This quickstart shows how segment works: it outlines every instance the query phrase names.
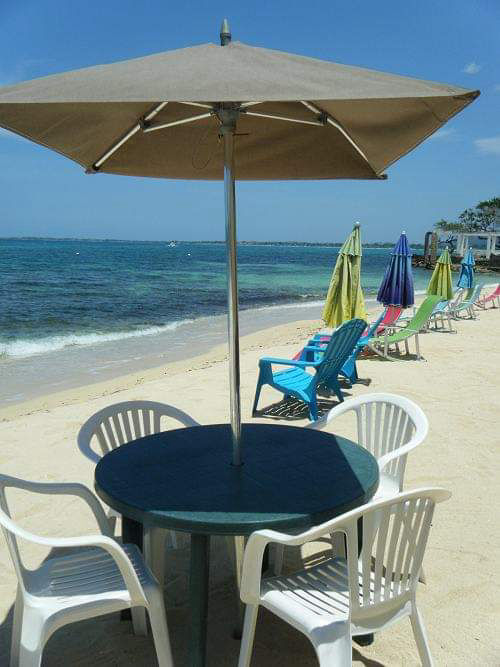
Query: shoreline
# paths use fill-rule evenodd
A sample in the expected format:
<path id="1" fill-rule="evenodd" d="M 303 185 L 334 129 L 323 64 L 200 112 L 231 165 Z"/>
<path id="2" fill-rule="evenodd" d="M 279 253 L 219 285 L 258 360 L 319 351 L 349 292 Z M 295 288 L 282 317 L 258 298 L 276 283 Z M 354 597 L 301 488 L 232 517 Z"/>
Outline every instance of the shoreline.
<path id="1" fill-rule="evenodd" d="M 138 370 L 93 383 L 83 384 L 60 391 L 46 394 L 0 408 L 0 422 L 12 421 L 19 417 L 53 409 L 61 405 L 74 405 L 84 401 L 112 395 L 168 376 L 169 378 L 184 373 L 202 369 L 215 364 L 226 362 L 228 358 L 227 343 L 220 343 L 199 354 L 175 361 L 169 361 L 164 364 Z M 304 320 L 294 320 L 284 324 L 268 326 L 240 337 L 240 353 L 266 347 L 259 342 L 264 332 L 268 332 L 270 345 L 279 341 L 283 344 L 303 343 L 305 338 L 325 326 L 321 320 L 308 319 Z"/>
<path id="2" fill-rule="evenodd" d="M 76 392 L 82 387 L 94 385 L 112 386 L 123 378 L 140 376 L 159 377 L 166 367 L 182 372 L 191 361 L 214 353 L 220 357 L 227 344 L 227 315 L 205 316 L 184 322 L 177 327 L 149 335 L 95 343 L 91 345 L 74 346 L 17 359 L 11 358 L 0 362 L 4 385 L 0 390 L 0 420 L 5 413 L 17 414 L 20 407 L 26 404 L 42 405 L 46 396 Z M 320 318 L 323 302 L 309 302 L 277 305 L 240 310 L 240 346 L 249 337 L 277 327 L 288 327 L 296 322 L 317 322 L 317 328 L 324 326 Z M 368 298 L 365 303 L 368 314 L 381 307 L 374 298 Z M 40 385 L 40 378 L 44 378 L 44 384 Z"/>

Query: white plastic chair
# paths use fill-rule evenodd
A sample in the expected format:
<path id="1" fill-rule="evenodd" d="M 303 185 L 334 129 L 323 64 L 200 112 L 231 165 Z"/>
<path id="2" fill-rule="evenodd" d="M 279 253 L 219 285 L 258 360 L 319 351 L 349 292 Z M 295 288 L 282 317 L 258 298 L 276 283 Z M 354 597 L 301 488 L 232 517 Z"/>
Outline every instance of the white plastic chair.
<path id="1" fill-rule="evenodd" d="M 145 609 L 149 614 L 159 667 L 173 667 L 162 592 L 135 545 L 121 545 L 113 538 L 107 518 L 100 504 L 90 490 L 81 484 L 35 483 L 0 475 L 0 521 L 18 580 L 18 587 L 14 611 L 11 648 L 10 667 L 40 667 L 43 649 L 52 634 L 66 624 L 131 608 L 135 634 L 147 635 Z M 44 537 L 27 531 L 12 520 L 5 491 L 9 487 L 42 494 L 62 494 L 78 496 L 88 504 L 99 526 L 100 533 L 78 537 Z M 50 557 L 34 570 L 25 569 L 18 547 L 17 537 L 50 548 L 72 548 L 68 555 Z"/>
<path id="2" fill-rule="evenodd" d="M 416 603 L 416 591 L 420 569 L 430 529 L 435 504 L 449 498 L 451 494 L 443 489 L 426 488 L 404 493 L 389 499 L 373 502 L 298 535 L 287 535 L 269 530 L 255 532 L 249 537 L 244 556 L 241 597 L 246 604 L 244 627 L 238 667 L 249 667 L 259 605 L 263 606 L 306 635 L 314 646 L 320 667 L 344 667 L 352 664 L 351 637 L 380 631 L 409 616 L 422 665 L 429 667 L 433 664 L 422 619 Z M 331 558 L 320 564 L 293 574 L 261 580 L 262 560 L 265 548 L 270 542 L 288 546 L 299 546 L 333 532 L 339 532 L 345 536 L 347 543 L 347 558 Z M 358 519 L 363 524 L 362 551 L 358 557 Z M 373 520 L 375 515 L 382 518 L 380 522 Z"/>
<path id="3" fill-rule="evenodd" d="M 346 400 L 329 411 L 328 415 L 314 423 L 308 424 L 307 428 L 323 429 L 328 425 L 335 432 L 335 422 L 340 416 L 352 411 L 356 413 L 357 443 L 369 451 L 376 459 L 379 466 L 380 480 L 378 489 L 373 500 L 392 496 L 403 490 L 404 477 L 408 453 L 423 442 L 428 433 L 429 426 L 427 418 L 419 406 L 406 397 L 387 393 L 373 393 Z"/>
<path id="4" fill-rule="evenodd" d="M 379 485 L 376 493 L 372 500 L 391 497 L 402 491 L 408 453 L 422 442 L 427 435 L 429 426 L 427 418 L 419 406 L 403 396 L 385 393 L 373 393 L 346 400 L 329 411 L 327 415 L 315 422 L 309 423 L 304 427 L 321 430 L 330 425 L 335 432 L 335 421 L 343 415 L 352 411 L 356 414 L 357 436 L 357 443 L 369 451 L 376 458 L 379 468 Z M 277 546 L 274 555 L 274 572 L 279 575 L 282 570 L 284 551 L 283 547 Z M 332 541 L 335 552 L 343 551 L 343 539 L 337 535 Z"/>
<path id="5" fill-rule="evenodd" d="M 108 406 L 92 415 L 82 426 L 78 435 L 78 447 L 85 456 L 95 463 L 108 452 L 130 441 L 165 430 L 172 419 L 184 426 L 196 426 L 200 425 L 185 412 L 173 406 L 157 401 L 137 401 L 121 402 Z M 145 530 L 144 545 L 147 561 L 162 586 L 164 578 L 164 560 L 165 538 L 168 533 L 172 548 L 178 547 L 175 532 L 152 527 Z M 121 515 L 110 507 L 106 512 L 114 533 L 116 520 Z M 100 455 L 92 446 L 94 441 L 100 449 Z"/>

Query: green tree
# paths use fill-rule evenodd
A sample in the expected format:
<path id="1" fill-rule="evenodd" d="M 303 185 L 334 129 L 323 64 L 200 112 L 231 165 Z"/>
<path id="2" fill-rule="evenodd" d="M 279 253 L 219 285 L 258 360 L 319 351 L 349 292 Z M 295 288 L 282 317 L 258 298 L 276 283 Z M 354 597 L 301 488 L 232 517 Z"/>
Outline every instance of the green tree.
<path id="1" fill-rule="evenodd" d="M 453 233 L 468 232 L 479 233 L 493 230 L 496 219 L 497 211 L 500 207 L 500 196 L 489 200 L 483 201 L 478 203 L 475 208 L 469 208 L 463 211 L 459 216 L 457 222 L 453 222 L 442 219 L 435 224 L 435 228 L 443 232 Z"/>

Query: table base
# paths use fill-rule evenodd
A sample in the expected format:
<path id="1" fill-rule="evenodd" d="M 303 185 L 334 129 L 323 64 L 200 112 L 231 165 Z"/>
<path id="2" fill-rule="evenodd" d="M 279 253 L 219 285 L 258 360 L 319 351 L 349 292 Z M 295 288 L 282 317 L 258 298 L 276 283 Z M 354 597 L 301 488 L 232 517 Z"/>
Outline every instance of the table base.
<path id="1" fill-rule="evenodd" d="M 206 660 L 206 650 L 208 603 L 209 573 L 210 541 L 210 537 L 206 535 L 191 534 L 190 572 L 189 593 L 191 624 L 190 659 L 189 663 L 191 667 L 204 667 Z"/>

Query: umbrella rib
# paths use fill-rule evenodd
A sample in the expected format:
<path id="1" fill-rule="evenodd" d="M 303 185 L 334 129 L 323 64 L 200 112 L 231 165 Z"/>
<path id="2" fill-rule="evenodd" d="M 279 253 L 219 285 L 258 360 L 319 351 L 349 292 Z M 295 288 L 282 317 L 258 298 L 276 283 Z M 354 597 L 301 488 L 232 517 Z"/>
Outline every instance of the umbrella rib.
<path id="1" fill-rule="evenodd" d="M 360 147 L 343 127 L 342 125 L 329 114 L 323 110 L 309 102 L 302 100 L 301 103 L 312 112 L 318 114 L 325 119 L 326 123 L 337 129 L 348 141 L 368 165 L 375 175 L 379 178 L 386 178 L 386 176 L 379 174 Z"/>
<path id="2" fill-rule="evenodd" d="M 181 101 L 182 102 L 177 102 L 177 104 L 181 104 L 189 106 L 204 108 L 209 109 L 213 109 L 213 105 L 201 103 Z"/>
<path id="3" fill-rule="evenodd" d="M 148 133 L 154 131 L 171 127 L 179 125 L 193 122 L 213 116 L 215 112 L 211 110 L 211 112 L 206 113 L 178 120 L 149 127 L 145 127 L 143 130 L 144 133 Z"/>
<path id="4" fill-rule="evenodd" d="M 103 153 L 101 157 L 92 164 L 87 170 L 88 173 L 93 173 L 99 170 L 103 163 L 107 160 L 122 146 L 143 127 L 146 122 L 148 122 L 158 114 L 168 103 L 166 101 L 159 104 L 143 117 L 129 130 L 105 152 Z"/>
<path id="5" fill-rule="evenodd" d="M 253 112 L 245 111 L 245 115 L 248 116 L 260 117 L 265 118 L 279 120 L 296 123 L 317 126 L 324 126 L 324 123 L 317 121 L 312 121 L 288 117 L 274 114 L 269 114 L 257 112 Z"/>

